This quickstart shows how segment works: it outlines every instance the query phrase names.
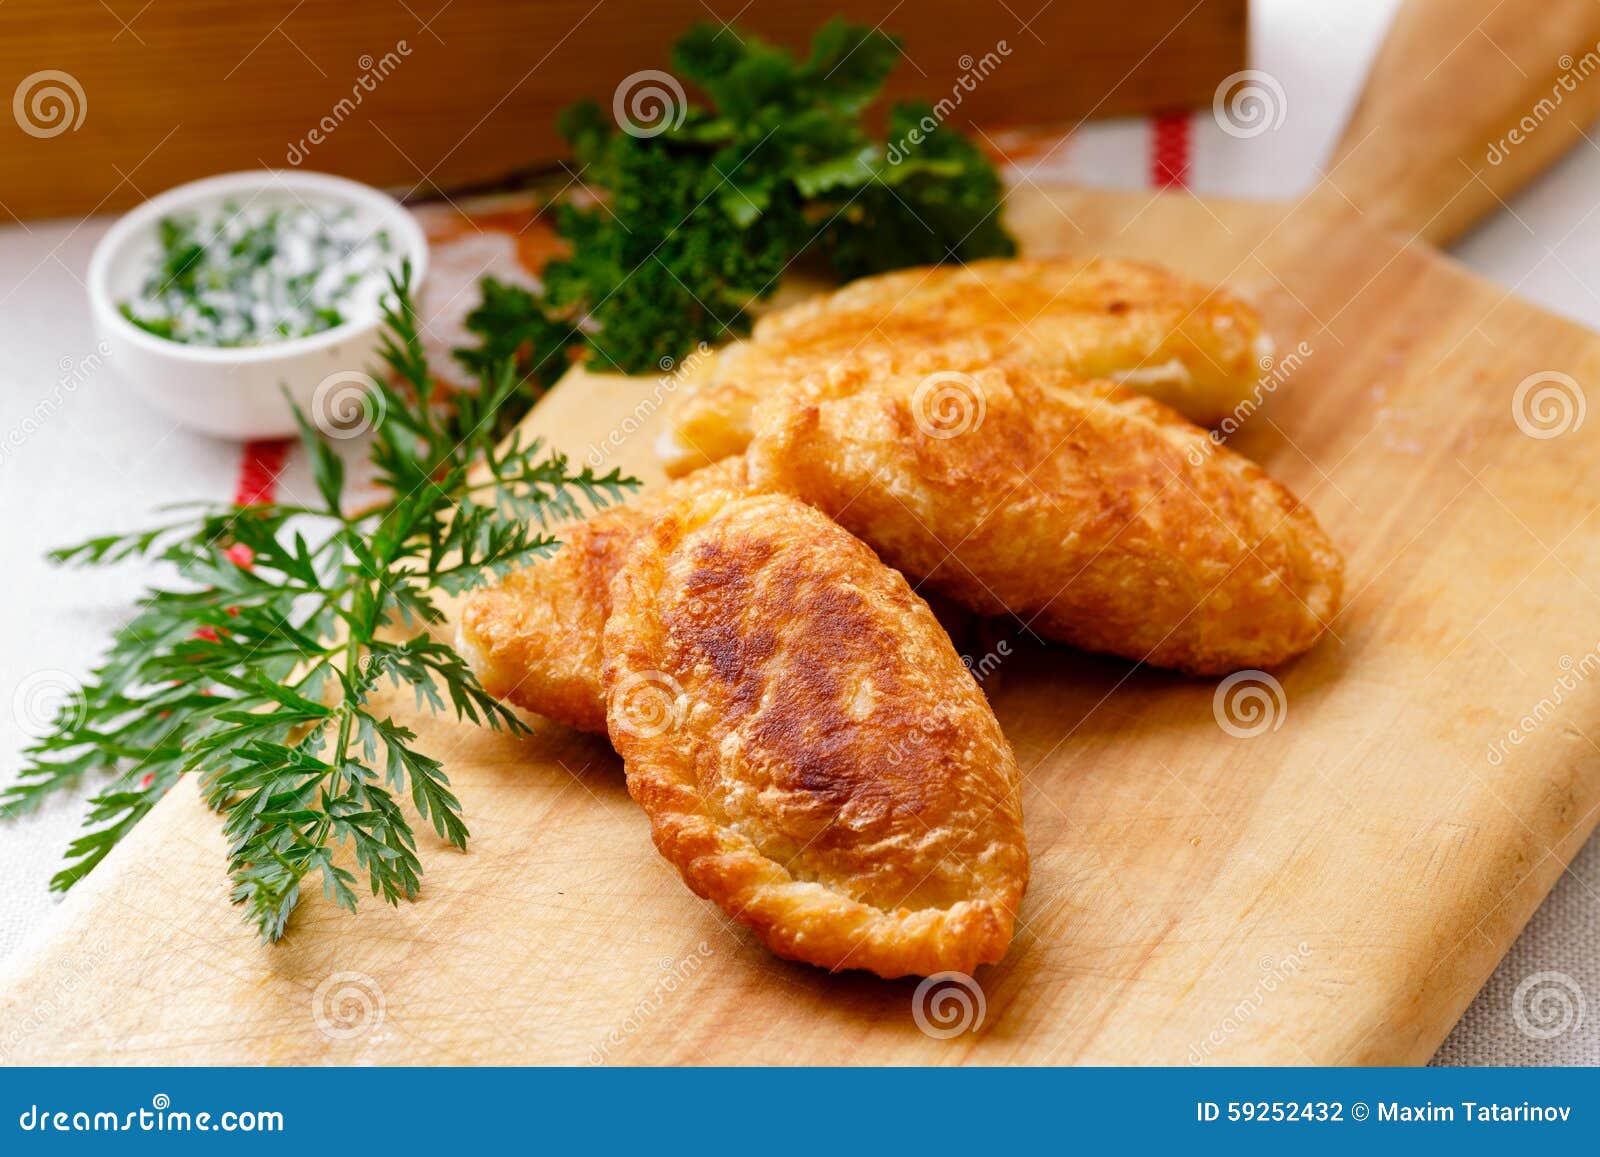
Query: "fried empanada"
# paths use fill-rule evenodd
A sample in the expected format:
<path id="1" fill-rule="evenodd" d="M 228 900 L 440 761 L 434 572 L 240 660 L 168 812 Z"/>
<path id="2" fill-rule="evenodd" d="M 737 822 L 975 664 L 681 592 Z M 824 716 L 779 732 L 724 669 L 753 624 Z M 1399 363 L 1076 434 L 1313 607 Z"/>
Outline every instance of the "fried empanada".
<path id="1" fill-rule="evenodd" d="M 660 512 L 684 496 L 708 488 L 748 489 L 745 459 L 740 455 L 631 499 L 560 532 L 564 543 L 553 556 L 522 568 L 469 596 L 464 604 L 454 644 L 490 694 L 570 727 L 605 735 L 605 703 L 601 685 L 601 634 L 610 610 L 610 583 L 626 552 Z M 934 593 L 928 598 L 939 620 L 954 641 L 966 638 L 977 621 L 968 608 Z"/>
<path id="2" fill-rule="evenodd" d="M 673 433 L 659 444 L 669 472 L 675 475 L 741 451 L 749 441 L 754 403 L 783 383 L 828 368 L 856 350 L 871 349 L 888 358 L 914 356 L 954 342 L 985 347 L 990 357 L 1032 360 L 1085 377 L 1118 380 L 1171 406 L 1200 424 L 1216 425 L 1256 390 L 1262 362 L 1273 349 L 1255 309 L 1231 294 L 1195 283 L 1156 266 L 1123 260 L 991 259 L 965 265 L 915 268 L 858 280 L 840 290 L 767 315 L 758 322 L 750 339 L 724 348 L 707 376 L 689 385 L 670 415 Z"/>
<path id="3" fill-rule="evenodd" d="M 886 977 L 971 969 L 1004 956 L 1028 875 L 1016 761 L 982 693 L 925 603 L 867 547 L 819 512 L 787 496 L 706 489 L 679 498 L 633 548 L 614 582 L 604 645 L 609 734 L 624 763 L 630 792 L 650 816 L 655 843 L 692 889 L 750 927 L 776 954 L 833 969 L 862 968 Z"/>
<path id="4" fill-rule="evenodd" d="M 601 637 L 610 608 L 610 583 L 624 555 L 661 510 L 702 489 L 740 488 L 746 479 L 744 459 L 734 458 L 614 507 L 561 532 L 564 544 L 550 557 L 513 572 L 502 581 L 472 594 L 463 606 L 455 645 L 491 695 L 569 726 L 600 734 L 607 730 L 601 683 Z"/>
<path id="5" fill-rule="evenodd" d="M 920 586 L 942 592 L 982 614 L 1014 613 L 1041 635 L 1086 648 L 1202 675 L 1273 665 L 1306 650 L 1321 636 L 1340 605 L 1343 560 L 1309 511 L 1261 470 L 1164 405 L 1113 384 L 1087 382 L 1031 364 L 955 364 L 927 354 L 915 372 L 892 372 L 862 356 L 806 380 L 761 403 L 749 455 L 751 483 L 796 495 L 832 516 Z"/>

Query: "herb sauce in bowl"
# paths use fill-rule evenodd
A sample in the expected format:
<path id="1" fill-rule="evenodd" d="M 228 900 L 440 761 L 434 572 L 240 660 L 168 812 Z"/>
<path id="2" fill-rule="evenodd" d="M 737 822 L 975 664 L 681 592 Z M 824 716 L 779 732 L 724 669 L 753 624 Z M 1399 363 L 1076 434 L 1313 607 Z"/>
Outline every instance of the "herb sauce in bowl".
<path id="1" fill-rule="evenodd" d="M 229 200 L 211 213 L 164 216 L 156 225 L 158 243 L 138 298 L 117 303 L 124 317 L 151 334 L 177 342 L 222 348 L 253 346 L 308 336 L 342 325 L 352 307 L 366 315 L 374 312 L 389 271 L 397 265 L 388 232 L 363 225 L 351 206 L 298 203 L 241 206 Z"/>
<path id="2" fill-rule="evenodd" d="M 421 228 L 404 207 L 380 191 L 347 179 L 302 171 L 261 170 L 207 178 L 167 191 L 126 214 L 106 231 L 91 258 L 86 285 L 96 332 L 109 345 L 115 376 L 179 424 L 231 439 L 291 436 L 298 429 L 295 408 L 311 423 L 336 428 L 339 415 L 326 412 L 341 383 L 357 380 L 378 360 L 383 302 L 403 267 L 416 288 L 426 276 L 428 249 Z"/>

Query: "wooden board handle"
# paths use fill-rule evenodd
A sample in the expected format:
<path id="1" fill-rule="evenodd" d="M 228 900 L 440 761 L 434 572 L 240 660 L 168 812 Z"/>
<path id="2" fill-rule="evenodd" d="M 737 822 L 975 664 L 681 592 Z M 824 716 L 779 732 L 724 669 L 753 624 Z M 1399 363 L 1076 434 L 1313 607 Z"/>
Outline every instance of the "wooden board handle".
<path id="1" fill-rule="evenodd" d="M 1600 5 L 1590 0 L 1407 0 L 1398 12 L 1327 172 L 1326 201 L 1340 197 L 1379 225 L 1441 245 L 1458 237 L 1576 143 L 1600 109 Z"/>

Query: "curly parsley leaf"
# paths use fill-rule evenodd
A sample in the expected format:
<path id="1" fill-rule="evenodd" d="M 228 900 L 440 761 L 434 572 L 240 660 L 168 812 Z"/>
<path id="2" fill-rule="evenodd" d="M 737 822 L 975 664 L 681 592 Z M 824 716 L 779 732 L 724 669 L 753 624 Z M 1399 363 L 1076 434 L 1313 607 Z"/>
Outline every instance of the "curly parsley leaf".
<path id="1" fill-rule="evenodd" d="M 892 109 L 885 140 L 870 134 L 862 118 L 899 60 L 899 42 L 887 33 L 834 20 L 819 29 L 804 60 L 761 40 L 706 23 L 692 28 L 672 49 L 673 69 L 707 95 L 709 107 L 672 108 L 661 126 L 617 126 L 590 102 L 563 113 L 561 125 L 585 185 L 599 192 L 589 203 L 559 205 L 556 226 L 569 254 L 547 266 L 538 294 L 485 281 L 483 304 L 468 323 L 480 345 L 455 352 L 471 368 L 515 352 L 522 372 L 544 386 L 576 347 L 599 369 L 641 374 L 676 361 L 698 345 L 748 331 L 751 308 L 769 297 L 794 262 L 815 258 L 846 278 L 908 265 L 1012 254 L 1015 245 L 997 218 L 1003 187 L 984 154 L 953 130 L 935 123 L 925 105 Z"/>

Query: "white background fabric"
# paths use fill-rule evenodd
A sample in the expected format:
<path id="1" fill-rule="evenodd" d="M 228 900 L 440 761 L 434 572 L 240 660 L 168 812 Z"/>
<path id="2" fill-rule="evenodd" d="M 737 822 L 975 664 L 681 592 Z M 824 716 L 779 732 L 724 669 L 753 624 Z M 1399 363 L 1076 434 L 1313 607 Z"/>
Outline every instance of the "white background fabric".
<path id="1" fill-rule="evenodd" d="M 28 726 L 27 689 L 85 673 L 142 582 L 138 567 L 62 573 L 41 561 L 46 548 L 111 528 L 143 525 L 160 502 L 230 497 L 238 473 L 239 447 L 179 430 L 126 392 L 107 368 L 58 398 L 41 421 L 34 415 L 65 372 L 94 352 L 81 283 L 93 245 L 107 220 L 0 227 L 0 523 L 7 629 L 0 633 L 0 780 L 15 775 Z M 1194 116 L 1190 184 L 1199 194 L 1288 197 L 1312 181 L 1355 97 L 1395 0 L 1352 0 L 1336 5 L 1290 0 L 1256 0 L 1253 65 L 1281 80 L 1287 97 L 1283 128 L 1246 141 L 1224 134 L 1203 111 Z M 1600 1056 L 1600 843 L 1591 840 L 1439 1053 L 1438 1062 L 1455 1064 L 1596 1064 Z M 1600 146 L 1581 146 L 1542 181 L 1456 248 L 1456 255 L 1478 271 L 1552 310 L 1600 328 L 1600 295 L 1581 275 L 1600 264 Z M 46 885 L 79 821 L 79 803 L 63 798 L 0 833 L 0 958 L 15 950 L 53 907 Z M 1034 177 L 1134 188 L 1150 180 L 1150 124 L 1133 120 L 1085 126 Z M 279 489 L 292 495 L 306 480 L 293 464 Z M 1566 1029 L 1548 1037 L 1543 1026 L 1562 1024 L 1564 999 Z"/>

